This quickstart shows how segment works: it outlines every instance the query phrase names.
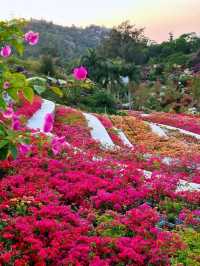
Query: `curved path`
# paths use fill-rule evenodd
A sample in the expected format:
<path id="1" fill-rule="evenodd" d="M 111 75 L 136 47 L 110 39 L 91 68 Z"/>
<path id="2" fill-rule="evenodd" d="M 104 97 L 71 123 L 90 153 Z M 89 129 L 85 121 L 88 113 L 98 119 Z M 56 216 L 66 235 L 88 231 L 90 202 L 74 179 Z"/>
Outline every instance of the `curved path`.
<path id="1" fill-rule="evenodd" d="M 152 124 L 156 125 L 160 127 L 163 127 L 170 130 L 176 130 L 180 132 L 181 133 L 194 137 L 198 139 L 200 139 L 200 135 L 196 133 L 194 133 L 190 131 L 179 128 L 172 126 L 167 125 L 158 123 L 154 123 Z M 141 114 L 141 117 L 147 117 L 150 115 L 148 114 Z"/>
<path id="2" fill-rule="evenodd" d="M 168 138 L 168 137 L 164 130 L 158 125 L 154 123 L 151 123 L 147 122 L 147 123 L 150 127 L 153 133 L 160 137 L 167 138 Z"/>
<path id="3" fill-rule="evenodd" d="M 98 141 L 105 147 L 110 148 L 114 148 L 116 147 L 106 130 L 102 123 L 100 121 L 97 117 L 91 114 L 87 113 L 83 113 L 88 123 L 88 127 L 91 128 L 91 132 L 92 138 Z"/>
<path id="4" fill-rule="evenodd" d="M 188 135 L 200 140 L 200 135 L 186 130 L 170 126 L 162 124 L 156 124 L 159 126 L 167 129 L 176 131 L 176 130 L 183 134 Z"/>
<path id="5" fill-rule="evenodd" d="M 122 141 L 124 145 L 125 145 L 131 148 L 133 147 L 133 145 L 128 139 L 125 134 L 121 129 L 117 129 L 118 133 L 118 135 Z"/>

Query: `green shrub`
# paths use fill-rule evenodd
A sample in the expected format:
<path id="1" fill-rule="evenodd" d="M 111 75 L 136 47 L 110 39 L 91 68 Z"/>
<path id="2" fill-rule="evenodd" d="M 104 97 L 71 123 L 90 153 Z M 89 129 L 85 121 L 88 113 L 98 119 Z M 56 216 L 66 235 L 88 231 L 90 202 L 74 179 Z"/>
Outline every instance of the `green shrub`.
<path id="1" fill-rule="evenodd" d="M 116 113 L 116 103 L 114 97 L 109 93 L 105 91 L 102 91 L 98 90 L 94 92 L 95 93 L 86 97 L 82 98 L 81 102 L 82 106 L 83 106 L 89 111 L 101 113 L 108 113 L 113 114 L 111 113 Z"/>
<path id="2" fill-rule="evenodd" d="M 172 259 L 172 265 L 175 266 L 181 266 L 179 265 L 188 266 L 200 266 L 200 232 L 198 232 L 192 229 L 185 229 L 179 233 L 182 239 L 186 244 L 187 245 L 186 249 L 177 251 L 177 255 L 176 257 Z"/>

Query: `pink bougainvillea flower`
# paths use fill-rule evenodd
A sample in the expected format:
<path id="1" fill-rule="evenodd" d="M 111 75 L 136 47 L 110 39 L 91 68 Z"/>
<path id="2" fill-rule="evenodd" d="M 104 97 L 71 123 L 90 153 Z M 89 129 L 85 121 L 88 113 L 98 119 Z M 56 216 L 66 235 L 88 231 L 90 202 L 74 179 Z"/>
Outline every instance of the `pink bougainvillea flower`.
<path id="1" fill-rule="evenodd" d="M 8 45 L 7 45 L 3 47 L 2 48 L 0 52 L 1 56 L 5 58 L 10 56 L 12 51 L 10 46 Z"/>
<path id="2" fill-rule="evenodd" d="M 3 84 L 3 89 L 8 89 L 10 87 L 10 83 L 7 81 L 6 80 Z"/>
<path id="3" fill-rule="evenodd" d="M 47 113 L 45 117 L 45 121 L 43 129 L 43 131 L 47 133 L 52 131 L 53 127 L 53 125 L 54 119 L 52 114 L 48 113 Z"/>
<path id="4" fill-rule="evenodd" d="M 19 150 L 20 152 L 20 154 L 25 155 L 29 152 L 30 152 L 32 146 L 24 143 L 20 144 Z"/>
<path id="5" fill-rule="evenodd" d="M 15 115 L 13 115 L 12 120 L 12 129 L 15 130 L 20 130 L 21 127 L 19 117 Z"/>
<path id="6" fill-rule="evenodd" d="M 62 149 L 64 144 L 65 144 L 65 136 L 61 136 L 63 137 L 54 137 L 52 140 L 51 144 L 52 150 L 54 154 L 55 155 L 59 154 Z"/>
<path id="7" fill-rule="evenodd" d="M 82 66 L 78 68 L 75 68 L 73 71 L 73 75 L 76 80 L 85 80 L 87 77 L 88 72 L 86 68 Z"/>
<path id="8" fill-rule="evenodd" d="M 4 113 L 3 111 L 3 117 L 7 119 L 11 119 L 13 117 L 14 113 L 13 108 L 12 107 L 8 107 Z"/>
<path id="9" fill-rule="evenodd" d="M 39 33 L 37 32 L 30 31 L 28 32 L 24 35 L 24 37 L 25 41 L 30 45 L 34 46 L 35 45 L 38 43 L 39 39 Z"/>

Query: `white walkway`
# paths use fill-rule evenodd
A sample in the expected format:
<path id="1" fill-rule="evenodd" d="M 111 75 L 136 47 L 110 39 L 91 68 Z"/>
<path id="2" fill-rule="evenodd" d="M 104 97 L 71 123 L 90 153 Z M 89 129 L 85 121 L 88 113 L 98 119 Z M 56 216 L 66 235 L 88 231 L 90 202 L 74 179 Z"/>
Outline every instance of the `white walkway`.
<path id="1" fill-rule="evenodd" d="M 176 130 L 183 134 L 184 134 L 197 138 L 195 139 L 200 139 L 200 135 L 196 133 L 195 133 L 182 129 L 176 127 L 163 124 L 154 123 L 157 125 L 161 127 L 163 127 L 170 130 Z M 150 115 L 148 114 L 141 114 L 141 117 L 147 117 Z"/>
<path id="2" fill-rule="evenodd" d="M 159 125 L 152 123 L 147 122 L 147 123 L 150 127 L 153 133 L 160 137 L 167 138 L 168 138 L 167 134 L 165 132 Z"/>
<path id="3" fill-rule="evenodd" d="M 125 145 L 131 148 L 133 147 L 132 143 L 130 143 L 130 142 L 123 131 L 121 129 L 117 129 L 118 133 L 118 134 L 124 145 Z"/>
<path id="4" fill-rule="evenodd" d="M 54 114 L 55 110 L 55 103 L 48 100 L 43 99 L 43 101 L 40 109 L 29 119 L 27 123 L 27 127 L 35 130 L 39 130 L 39 131 L 43 132 L 44 125 L 46 113 L 47 114 L 49 113 Z"/>
<path id="5" fill-rule="evenodd" d="M 174 127 L 162 124 L 156 124 L 159 126 L 167 129 L 176 131 L 176 130 L 183 134 L 185 134 L 193 137 L 200 140 L 200 135 L 189 131 Z"/>
<path id="6" fill-rule="evenodd" d="M 192 192 L 193 191 L 200 191 L 200 184 L 189 182 L 188 182 L 184 180 L 180 180 L 180 181 L 177 187 L 176 192 L 188 191 Z"/>
<path id="7" fill-rule="evenodd" d="M 105 147 L 110 148 L 114 148 L 116 147 L 106 130 L 105 128 L 98 118 L 91 114 L 85 113 L 83 113 L 83 114 L 88 122 L 88 127 L 91 128 L 91 132 L 92 138 L 98 141 Z"/>

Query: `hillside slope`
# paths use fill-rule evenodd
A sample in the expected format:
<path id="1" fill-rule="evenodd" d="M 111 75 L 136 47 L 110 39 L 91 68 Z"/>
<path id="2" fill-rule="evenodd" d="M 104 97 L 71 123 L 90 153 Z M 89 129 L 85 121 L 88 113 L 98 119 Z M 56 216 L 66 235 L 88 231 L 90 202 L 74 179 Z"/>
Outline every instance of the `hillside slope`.
<path id="1" fill-rule="evenodd" d="M 200 196 L 199 141 L 182 135 L 170 136 L 169 132 L 165 132 L 166 136 L 157 134 L 165 130 L 157 127 L 151 127 L 141 119 L 133 116 L 104 116 L 96 114 L 85 115 L 82 111 L 68 107 L 59 105 L 54 108 L 54 121 L 48 135 L 42 132 L 32 135 L 31 145 L 28 150 L 23 149 L 16 160 L 8 159 L 0 163 L 0 200 L 0 236 L 0 264 L 5 265 L 64 265 L 97 266 L 126 265 L 141 266 L 152 265 L 157 266 L 174 265 L 199 265 L 199 209 Z M 40 107 L 34 105 L 34 119 L 38 118 L 41 126 L 41 119 L 46 123 L 44 112 L 48 113 L 47 102 L 43 101 Z M 166 164 L 163 159 L 165 155 L 171 156 L 170 164 Z M 179 141 L 179 151 L 174 152 L 173 144 Z M 126 145 L 125 136 L 129 139 L 132 145 Z M 191 152 L 193 146 L 198 150 L 196 154 Z M 92 124 L 94 117 L 98 118 L 98 123 Z M 101 131 L 107 132 L 102 140 Z M 119 133 L 119 129 L 124 132 L 123 138 Z M 21 105 L 20 112 L 25 114 Z"/>
<path id="2" fill-rule="evenodd" d="M 54 57 L 58 57 L 64 64 L 64 61 L 69 60 L 80 57 L 85 53 L 88 48 L 95 48 L 105 36 L 107 36 L 109 29 L 103 27 L 92 25 L 85 28 L 76 27 L 76 26 L 67 27 L 56 25 L 51 22 L 40 20 L 32 20 L 28 25 L 26 30 L 33 30 L 40 33 L 40 43 L 34 49 L 28 48 L 25 53 L 25 56 L 28 56 L 37 58 L 42 55 L 48 53 L 52 54 Z"/>

